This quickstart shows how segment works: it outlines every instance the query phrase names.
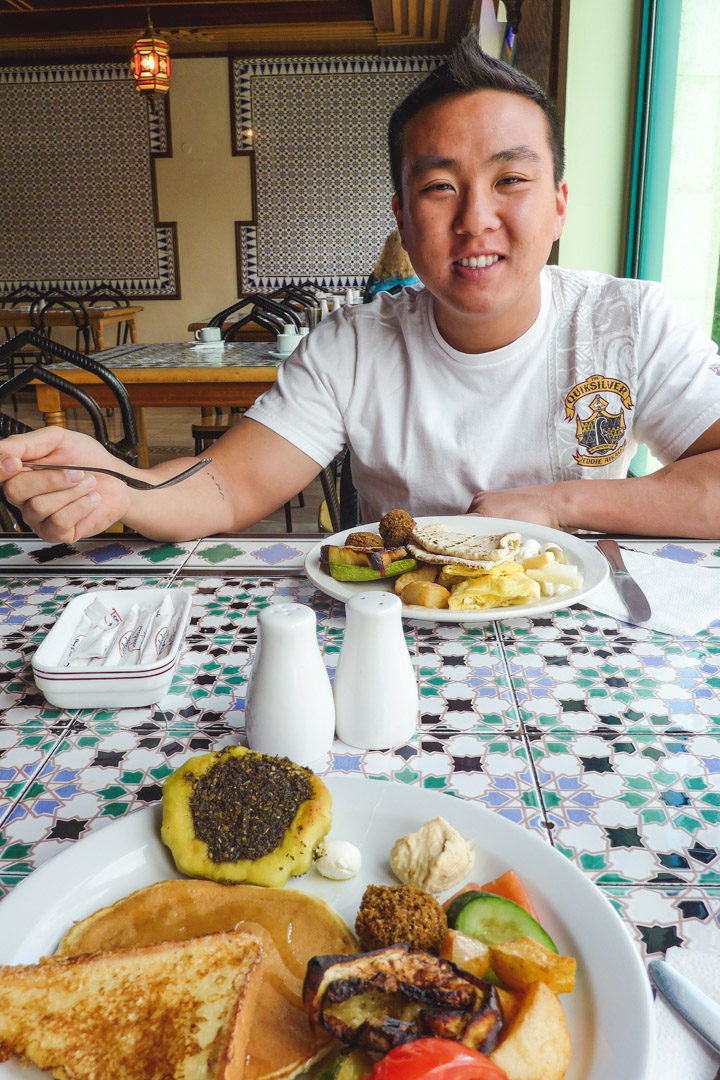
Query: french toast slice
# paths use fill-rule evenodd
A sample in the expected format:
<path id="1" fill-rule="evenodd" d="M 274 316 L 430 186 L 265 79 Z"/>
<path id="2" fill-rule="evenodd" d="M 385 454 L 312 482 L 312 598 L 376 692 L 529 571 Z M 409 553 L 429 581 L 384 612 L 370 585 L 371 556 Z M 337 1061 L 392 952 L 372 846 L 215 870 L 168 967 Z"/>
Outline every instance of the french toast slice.
<path id="1" fill-rule="evenodd" d="M 61 1080 L 242 1080 L 245 1065 L 246 1047 L 261 975 L 262 947 L 257 937 L 241 930 L 176 941 L 67 958 L 45 958 L 33 966 L 0 966 L 0 1051 L 50 1072 Z"/>

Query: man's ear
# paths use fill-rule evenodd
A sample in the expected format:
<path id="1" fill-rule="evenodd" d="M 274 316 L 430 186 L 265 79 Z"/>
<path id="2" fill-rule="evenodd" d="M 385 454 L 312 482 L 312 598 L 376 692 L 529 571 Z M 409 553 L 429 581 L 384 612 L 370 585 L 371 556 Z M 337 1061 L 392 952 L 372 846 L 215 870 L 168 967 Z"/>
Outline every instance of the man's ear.
<path id="1" fill-rule="evenodd" d="M 391 202 L 392 209 L 404 248 L 403 220 L 403 214 L 399 199 L 397 195 L 394 195 Z"/>
<path id="2" fill-rule="evenodd" d="M 568 192 L 568 186 L 566 181 L 562 180 L 558 185 L 556 191 L 556 220 L 553 238 L 554 241 L 558 240 L 562 233 L 566 217 Z"/>

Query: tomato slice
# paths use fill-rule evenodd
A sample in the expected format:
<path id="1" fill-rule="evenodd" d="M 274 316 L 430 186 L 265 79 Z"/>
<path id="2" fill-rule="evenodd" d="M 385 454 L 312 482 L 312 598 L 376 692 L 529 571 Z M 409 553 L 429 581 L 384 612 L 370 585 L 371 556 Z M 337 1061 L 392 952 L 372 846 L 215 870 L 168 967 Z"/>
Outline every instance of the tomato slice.
<path id="1" fill-rule="evenodd" d="M 509 870 L 497 878 L 481 887 L 482 891 L 489 892 L 514 902 L 539 922 L 538 917 L 531 901 L 520 879 L 514 870 Z"/>
<path id="2" fill-rule="evenodd" d="M 443 903 L 443 907 L 446 912 L 452 901 L 459 895 L 468 891 L 476 891 L 489 892 L 513 901 L 521 907 L 537 921 L 538 917 L 533 905 L 520 879 L 514 870 L 509 870 L 486 884 L 480 884 L 473 882 L 467 883 L 456 893 Z"/>
<path id="3" fill-rule="evenodd" d="M 368 1080 L 508 1080 L 506 1073 L 478 1051 L 449 1040 L 437 1038 L 424 1038 L 395 1047 L 376 1064 Z"/>

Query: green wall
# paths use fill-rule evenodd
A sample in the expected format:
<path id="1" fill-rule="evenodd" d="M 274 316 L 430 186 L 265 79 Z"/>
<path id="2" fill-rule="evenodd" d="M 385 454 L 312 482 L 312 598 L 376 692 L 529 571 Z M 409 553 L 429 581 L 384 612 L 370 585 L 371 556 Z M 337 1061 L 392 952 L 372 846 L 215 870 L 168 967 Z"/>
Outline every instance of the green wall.
<path id="1" fill-rule="evenodd" d="M 559 247 L 559 265 L 570 268 L 595 270 L 615 274 L 622 273 L 623 256 L 626 178 L 633 108 L 636 0 L 570 0 L 567 85 L 565 127 L 567 160 L 566 177 L 569 186 L 568 217 Z"/>

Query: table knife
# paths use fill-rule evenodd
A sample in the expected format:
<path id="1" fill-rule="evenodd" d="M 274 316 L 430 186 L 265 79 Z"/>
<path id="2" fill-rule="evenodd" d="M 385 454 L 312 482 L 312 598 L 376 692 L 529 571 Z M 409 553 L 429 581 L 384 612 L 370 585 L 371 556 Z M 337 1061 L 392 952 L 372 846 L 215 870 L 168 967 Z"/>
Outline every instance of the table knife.
<path id="1" fill-rule="evenodd" d="M 655 959 L 649 962 L 648 971 L 654 984 L 672 1006 L 698 1033 L 715 1051 L 720 1053 L 720 1006 L 669 965 L 666 961 Z"/>
<path id="2" fill-rule="evenodd" d="M 645 622 L 651 617 L 651 609 L 647 598 L 637 583 L 630 575 L 623 561 L 620 548 L 616 541 L 611 539 L 600 539 L 596 544 L 605 556 L 610 565 L 615 583 L 632 619 L 636 622 L 641 623 Z"/>

